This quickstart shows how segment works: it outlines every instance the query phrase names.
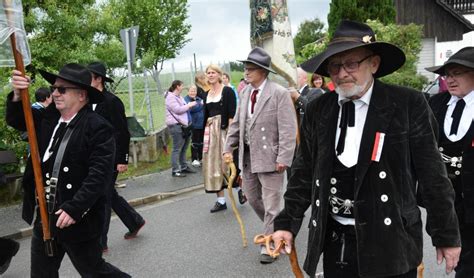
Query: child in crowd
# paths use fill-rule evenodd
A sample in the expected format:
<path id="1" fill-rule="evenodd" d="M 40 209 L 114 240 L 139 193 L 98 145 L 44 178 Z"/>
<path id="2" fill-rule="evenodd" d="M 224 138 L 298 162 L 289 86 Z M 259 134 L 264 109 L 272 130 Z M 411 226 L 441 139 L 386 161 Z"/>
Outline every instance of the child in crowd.
<path id="1" fill-rule="evenodd" d="M 202 154 L 203 145 L 204 127 L 204 119 L 203 100 L 197 96 L 197 88 L 194 84 L 189 87 L 188 95 L 184 98 L 187 104 L 192 101 L 196 101 L 197 105 L 190 109 L 191 116 L 193 129 L 192 130 L 191 146 L 192 158 L 192 165 L 196 167 L 201 166 Z"/>

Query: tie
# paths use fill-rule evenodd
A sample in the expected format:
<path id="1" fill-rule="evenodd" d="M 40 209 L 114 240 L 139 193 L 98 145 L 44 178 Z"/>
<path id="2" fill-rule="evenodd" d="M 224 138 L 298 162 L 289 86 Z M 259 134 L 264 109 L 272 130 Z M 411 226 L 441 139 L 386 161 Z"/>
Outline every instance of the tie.
<path id="1" fill-rule="evenodd" d="M 65 132 L 67 125 L 67 123 L 66 122 L 62 122 L 57 129 L 53 138 L 53 142 L 50 149 L 49 150 L 50 153 L 55 153 L 59 147 L 59 145 Z"/>
<path id="2" fill-rule="evenodd" d="M 355 106 L 353 102 L 349 100 L 342 105 L 342 109 L 340 125 L 339 126 L 341 130 L 336 150 L 337 155 L 339 155 L 343 153 L 344 149 L 345 140 L 347 129 L 348 126 L 352 128 L 355 124 Z"/>
<path id="3" fill-rule="evenodd" d="M 260 90 L 256 89 L 252 92 L 251 97 L 251 114 L 255 113 L 254 112 L 254 107 L 256 103 L 257 97 L 257 95 L 259 91 Z"/>
<path id="4" fill-rule="evenodd" d="M 450 132 L 450 135 L 457 134 L 458 129 L 460 122 L 461 117 L 465 106 L 465 101 L 462 99 L 460 99 L 457 103 L 451 116 L 453 119 Z"/>

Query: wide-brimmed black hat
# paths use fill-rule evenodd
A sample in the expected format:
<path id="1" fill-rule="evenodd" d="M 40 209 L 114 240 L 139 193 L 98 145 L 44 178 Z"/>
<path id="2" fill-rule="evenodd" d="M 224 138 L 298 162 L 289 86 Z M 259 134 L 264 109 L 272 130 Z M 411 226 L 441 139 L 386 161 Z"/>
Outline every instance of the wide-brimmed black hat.
<path id="1" fill-rule="evenodd" d="M 453 55 L 442 65 L 424 68 L 428 71 L 436 73 L 442 75 L 446 75 L 445 70 L 446 66 L 453 64 L 456 64 L 464 66 L 470 68 L 474 69 L 474 47 L 465 47 L 460 50 Z"/>
<path id="2" fill-rule="evenodd" d="M 103 94 L 95 88 L 91 86 L 92 77 L 90 71 L 85 67 L 81 65 L 74 63 L 70 63 L 62 67 L 58 74 L 49 73 L 43 70 L 39 70 L 40 74 L 53 86 L 57 78 L 59 78 L 69 82 L 87 91 L 90 104 L 91 103 L 97 103 L 102 102 L 103 98 Z"/>
<path id="3" fill-rule="evenodd" d="M 270 56 L 263 48 L 259 47 L 255 47 L 255 48 L 251 50 L 246 60 L 238 60 L 239 62 L 246 63 L 251 63 L 256 65 L 273 73 L 277 73 L 270 67 L 271 65 L 271 58 Z"/>
<path id="4" fill-rule="evenodd" d="M 381 62 L 377 71 L 374 75 L 375 78 L 381 77 L 389 74 L 400 68 L 404 63 L 406 59 L 404 52 L 399 48 L 393 44 L 382 42 L 377 42 L 376 40 L 374 31 L 367 25 L 362 23 L 347 20 L 343 20 L 337 28 L 325 51 L 310 59 L 301 64 L 301 68 L 308 72 L 313 72 L 328 77 L 329 75 L 327 68 L 328 59 L 332 56 L 345 51 L 361 47 L 365 47 L 371 50 L 377 55 L 381 57 Z"/>
<path id="5" fill-rule="evenodd" d="M 87 65 L 87 68 L 93 73 L 100 76 L 107 82 L 114 82 L 114 80 L 106 76 L 106 68 L 104 64 L 100 62 L 94 62 Z"/>

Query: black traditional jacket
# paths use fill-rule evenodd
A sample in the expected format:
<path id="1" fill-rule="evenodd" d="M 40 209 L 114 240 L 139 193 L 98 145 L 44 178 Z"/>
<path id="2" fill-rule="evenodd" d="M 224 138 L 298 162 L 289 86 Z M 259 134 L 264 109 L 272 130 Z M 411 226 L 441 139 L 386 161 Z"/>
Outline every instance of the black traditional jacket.
<path id="1" fill-rule="evenodd" d="M 464 221 L 465 223 L 474 224 L 474 122 L 472 122 L 470 128 L 465 136 L 464 145 L 462 149 L 462 168 L 459 169 L 462 183 L 462 201 Z M 444 133 L 444 121 L 448 106 L 446 105 L 452 96 L 447 92 L 442 92 L 430 98 L 429 103 L 439 124 L 439 133 Z"/>
<path id="2" fill-rule="evenodd" d="M 68 213 L 77 223 L 63 229 L 56 229 L 54 224 L 58 216 L 51 214 L 52 234 L 58 241 L 79 242 L 100 236 L 105 218 L 105 207 L 106 203 L 105 194 L 107 188 L 111 183 L 114 166 L 115 141 L 112 135 L 112 128 L 106 120 L 91 110 L 89 106 L 85 106 L 78 113 L 73 120 L 69 123 L 68 128 L 74 128 L 64 154 L 61 164 L 57 187 L 55 211 L 62 209 Z M 42 159 L 55 127 L 58 122 L 60 115 L 52 103 L 42 115 L 33 113 L 37 135 L 39 151 Z M 23 183 L 24 194 L 23 203 L 23 219 L 31 225 L 36 207 L 34 176 L 30 159 L 24 172 Z M 9 125 L 21 131 L 26 130 L 21 102 L 11 102 L 12 94 L 7 98 L 7 109 L 6 120 Z"/>
<path id="3" fill-rule="evenodd" d="M 436 125 L 433 115 L 422 94 L 411 89 L 385 84 L 376 80 L 374 85 L 360 146 L 360 150 L 354 178 L 354 213 L 360 276 L 388 276 L 402 274 L 417 267 L 422 260 L 422 248 L 423 242 L 422 223 L 416 199 L 417 182 L 424 185 L 422 197 L 427 210 L 427 224 L 433 245 L 438 247 L 461 246 L 457 220 L 454 208 L 454 192 L 438 151 L 434 132 Z M 323 247 L 329 211 L 329 198 L 335 153 L 335 138 L 339 111 L 338 96 L 334 91 L 323 95 L 308 105 L 302 126 L 301 144 L 296 157 L 285 195 L 285 207 L 274 222 L 275 230 L 287 230 L 296 235 L 300 228 L 306 209 L 311 206 L 312 210 L 309 222 L 309 235 L 306 260 L 303 268 L 310 276 L 314 276 Z M 380 160 L 373 162 L 373 151 L 377 132 L 385 134 Z"/>
<path id="4" fill-rule="evenodd" d="M 104 101 L 98 104 L 94 111 L 103 117 L 113 126 L 114 130 L 113 132 L 116 143 L 115 162 L 117 164 L 128 164 L 129 153 L 130 135 L 127 122 L 124 105 L 122 101 L 115 95 L 108 91 L 104 89 L 103 93 L 104 97 Z"/>

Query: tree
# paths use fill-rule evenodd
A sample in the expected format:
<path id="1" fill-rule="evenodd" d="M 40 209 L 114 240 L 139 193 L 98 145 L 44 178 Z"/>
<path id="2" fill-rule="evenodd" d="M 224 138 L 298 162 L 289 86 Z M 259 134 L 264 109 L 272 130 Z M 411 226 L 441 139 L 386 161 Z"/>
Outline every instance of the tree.
<path id="1" fill-rule="evenodd" d="M 139 33 L 136 51 L 137 58 L 141 60 L 142 66 L 146 68 L 152 68 L 152 75 L 157 85 L 158 91 L 162 91 L 159 79 L 159 75 L 163 67 L 164 60 L 175 58 L 179 54 L 179 50 L 190 40 L 185 37 L 190 31 L 191 26 L 186 23 L 188 6 L 186 0 L 111 0 L 109 4 L 115 15 L 123 28 L 138 25 L 139 27 Z"/>
<path id="2" fill-rule="evenodd" d="M 324 27 L 324 23 L 323 23 L 317 18 L 311 20 L 305 20 L 299 25 L 298 30 L 294 39 L 295 55 L 299 55 L 303 47 L 308 44 L 315 42 L 324 36 L 324 32 L 322 31 Z"/>
<path id="3" fill-rule="evenodd" d="M 395 23 L 396 12 L 393 0 L 332 0 L 330 4 L 330 10 L 328 16 L 328 29 L 329 37 L 332 37 L 333 33 L 341 20 L 346 19 L 364 22 L 369 19 L 378 20 L 385 25 L 392 23 Z"/>
<path id="4" fill-rule="evenodd" d="M 241 62 L 233 62 L 231 61 L 229 62 L 230 66 L 230 70 L 232 71 L 236 71 L 243 72 L 244 70 L 244 64 Z"/>

